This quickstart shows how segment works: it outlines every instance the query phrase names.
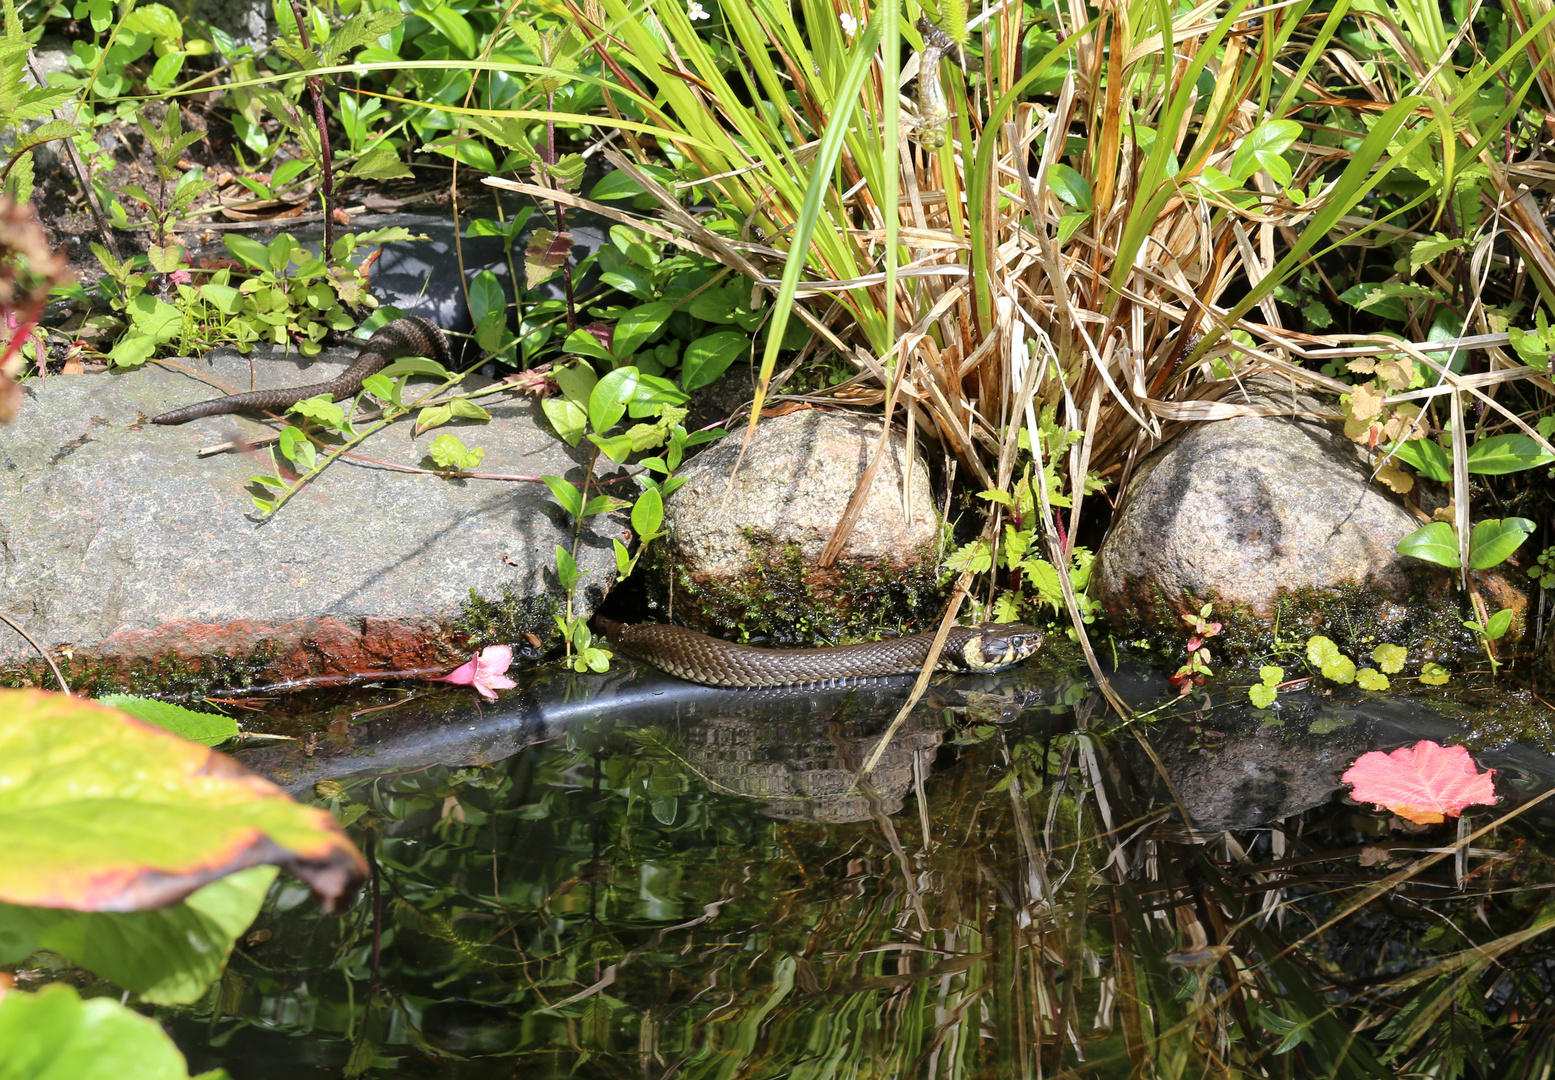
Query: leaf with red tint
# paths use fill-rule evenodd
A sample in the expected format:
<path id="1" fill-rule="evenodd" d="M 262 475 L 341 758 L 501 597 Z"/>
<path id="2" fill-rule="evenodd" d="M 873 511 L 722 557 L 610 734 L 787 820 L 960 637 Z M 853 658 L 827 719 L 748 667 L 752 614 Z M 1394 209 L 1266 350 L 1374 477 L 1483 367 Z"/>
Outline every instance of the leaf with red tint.
<path id="1" fill-rule="evenodd" d="M 1459 815 L 1466 806 L 1496 804 L 1493 782 L 1494 769 L 1480 773 L 1464 746 L 1444 747 L 1425 739 L 1411 747 L 1400 748 L 1389 754 L 1374 751 L 1363 755 L 1342 775 L 1342 782 L 1353 785 L 1352 797 L 1358 802 L 1371 802 L 1417 824 L 1434 824 Z"/>
<path id="2" fill-rule="evenodd" d="M 344 907 L 366 876 L 366 861 L 327 811 L 297 804 L 285 792 L 228 757 L 96 703 L 35 690 L 0 690 L 0 849 L 6 859 L 0 879 L 0 903 L 81 911 L 137 911 L 169 905 L 233 871 L 262 864 L 279 865 L 307 882 L 328 909 Z"/>
<path id="3" fill-rule="evenodd" d="M 536 229 L 532 235 L 525 252 L 525 266 L 526 288 L 532 289 L 548 280 L 557 273 L 566 262 L 572 247 L 572 238 L 569 232 L 556 232 L 545 229 Z"/>

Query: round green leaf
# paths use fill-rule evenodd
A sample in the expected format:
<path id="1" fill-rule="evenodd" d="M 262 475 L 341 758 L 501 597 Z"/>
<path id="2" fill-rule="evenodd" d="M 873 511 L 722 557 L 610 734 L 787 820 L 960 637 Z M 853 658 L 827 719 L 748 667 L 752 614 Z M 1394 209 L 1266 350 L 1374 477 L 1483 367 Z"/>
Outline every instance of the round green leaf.
<path id="1" fill-rule="evenodd" d="M 1395 674 L 1402 671 L 1407 655 L 1407 649 L 1402 646 L 1390 644 L 1383 644 L 1376 647 L 1371 654 L 1372 661 L 1377 664 L 1381 672 L 1388 674 Z"/>
<path id="2" fill-rule="evenodd" d="M 1387 677 L 1373 668 L 1368 667 L 1360 670 L 1356 675 L 1355 680 L 1363 689 L 1375 691 L 1383 691 L 1389 689 L 1390 683 Z"/>

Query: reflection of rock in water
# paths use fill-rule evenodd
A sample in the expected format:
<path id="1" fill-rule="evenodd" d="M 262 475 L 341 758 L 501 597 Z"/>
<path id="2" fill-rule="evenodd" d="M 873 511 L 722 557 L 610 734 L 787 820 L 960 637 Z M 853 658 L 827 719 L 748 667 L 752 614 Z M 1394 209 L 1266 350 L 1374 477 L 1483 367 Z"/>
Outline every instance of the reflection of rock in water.
<path id="1" fill-rule="evenodd" d="M 1340 775 L 1366 746 L 1364 725 L 1349 724 L 1316 736 L 1285 728 L 1231 732 L 1221 739 L 1206 740 L 1187 729 L 1169 723 L 1154 727 L 1144 734 L 1159 757 L 1192 826 L 1202 833 L 1257 827 L 1323 805 L 1341 788 Z M 1130 741 L 1125 742 L 1130 762 L 1142 785 L 1161 802 L 1171 803 L 1171 796 L 1145 751 Z"/>
<path id="2" fill-rule="evenodd" d="M 766 815 L 788 820 L 843 824 L 869 818 L 870 800 L 850 787 L 886 727 L 880 718 L 832 721 L 819 718 L 775 721 L 742 717 L 713 717 L 690 723 L 679 730 L 688 760 L 705 776 L 710 787 L 759 800 Z M 872 776 L 881 811 L 891 815 L 902 809 L 904 794 L 912 783 L 913 755 L 921 755 L 923 767 L 929 766 L 942 737 L 940 731 L 927 728 L 922 717 L 914 715 L 899 729 Z"/>

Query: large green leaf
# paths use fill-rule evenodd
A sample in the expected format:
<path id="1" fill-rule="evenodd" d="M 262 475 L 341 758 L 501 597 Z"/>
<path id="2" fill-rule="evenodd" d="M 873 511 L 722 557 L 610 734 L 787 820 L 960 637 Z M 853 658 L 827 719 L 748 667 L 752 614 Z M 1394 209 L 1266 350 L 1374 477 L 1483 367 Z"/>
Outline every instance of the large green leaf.
<path id="1" fill-rule="evenodd" d="M 1517 433 L 1492 436 L 1478 440 L 1469 447 L 1467 454 L 1467 468 L 1470 473 L 1490 475 L 1501 475 L 1530 469 L 1555 462 L 1555 457 L 1545 452 L 1534 439 L 1524 434 Z"/>
<path id="2" fill-rule="evenodd" d="M 155 1004 L 186 1004 L 199 999 L 218 976 L 237 938 L 251 925 L 278 870 L 263 866 L 237 872 L 205 886 L 178 903 L 148 912 L 91 913 L 0 904 L 0 965 L 17 963 L 44 947 Z"/>
<path id="3" fill-rule="evenodd" d="M 0 1001 L 0 1080 L 188 1080 L 187 1066 L 178 1049 L 154 1019 L 140 1015 L 110 998 L 81 999 L 72 986 L 57 982 L 37 994 L 9 991 Z"/>
<path id="4" fill-rule="evenodd" d="M 171 904 L 226 874 L 256 865 L 276 864 L 303 879 L 330 909 L 342 907 L 366 876 L 366 862 L 327 811 L 297 804 L 279 788 L 224 756 L 95 703 L 35 690 L 0 690 L 0 850 L 6 854 L 5 871 L 0 877 L 0 902 L 86 911 L 133 911 Z"/>

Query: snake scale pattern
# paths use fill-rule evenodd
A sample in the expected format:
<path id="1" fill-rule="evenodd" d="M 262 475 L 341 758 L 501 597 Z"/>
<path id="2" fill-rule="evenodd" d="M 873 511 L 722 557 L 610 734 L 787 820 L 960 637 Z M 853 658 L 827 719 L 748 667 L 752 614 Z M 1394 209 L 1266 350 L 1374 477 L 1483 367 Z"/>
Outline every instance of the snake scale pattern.
<path id="1" fill-rule="evenodd" d="M 641 659 L 679 678 L 711 686 L 749 688 L 820 684 L 898 674 L 914 674 L 921 670 L 935 635 L 924 633 L 837 647 L 801 649 L 766 649 L 731 643 L 678 626 L 658 624 L 625 625 L 601 618 L 595 621 L 619 652 Z M 938 671 L 985 672 L 1003 670 L 1034 654 L 1043 643 L 1043 631 L 1020 623 L 951 627 L 937 665 Z"/>
<path id="2" fill-rule="evenodd" d="M 216 398 L 164 413 L 152 418 L 153 423 L 164 425 L 180 424 L 200 417 L 249 410 L 281 411 L 301 400 L 327 393 L 337 400 L 358 393 L 365 379 L 395 360 L 410 356 L 426 357 L 450 367 L 453 361 L 448 342 L 442 330 L 430 321 L 417 317 L 403 317 L 386 324 L 373 335 L 347 370 L 333 380 L 300 387 L 256 391 Z"/>

